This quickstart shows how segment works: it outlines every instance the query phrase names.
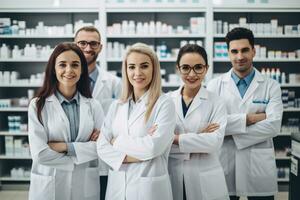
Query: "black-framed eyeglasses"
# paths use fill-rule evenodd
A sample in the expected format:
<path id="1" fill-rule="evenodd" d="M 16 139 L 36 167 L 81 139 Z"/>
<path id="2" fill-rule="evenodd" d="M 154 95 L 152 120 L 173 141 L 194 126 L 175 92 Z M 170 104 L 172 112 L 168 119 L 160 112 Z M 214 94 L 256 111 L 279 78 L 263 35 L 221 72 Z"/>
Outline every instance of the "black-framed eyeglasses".
<path id="1" fill-rule="evenodd" d="M 100 42 L 96 41 L 90 41 L 90 42 L 82 40 L 83 41 L 78 41 L 77 44 L 80 48 L 86 48 L 89 44 L 92 49 L 96 49 L 100 46 Z"/>
<path id="2" fill-rule="evenodd" d="M 189 65 L 186 64 L 179 66 L 179 70 L 181 74 L 186 75 L 188 75 L 192 69 L 195 73 L 196 74 L 202 74 L 205 70 L 207 67 L 207 65 L 197 64 L 192 67 Z"/>

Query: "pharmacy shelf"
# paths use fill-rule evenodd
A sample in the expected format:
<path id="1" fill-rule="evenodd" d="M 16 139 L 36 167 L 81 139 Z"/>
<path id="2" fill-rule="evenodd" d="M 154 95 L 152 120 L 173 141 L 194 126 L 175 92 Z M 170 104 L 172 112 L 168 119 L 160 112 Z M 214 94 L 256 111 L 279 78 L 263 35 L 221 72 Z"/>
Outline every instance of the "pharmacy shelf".
<path id="1" fill-rule="evenodd" d="M 289 182 L 289 178 L 278 178 L 277 181 L 280 182 Z"/>
<path id="2" fill-rule="evenodd" d="M 22 87 L 29 88 L 33 87 L 31 88 L 36 88 L 41 87 L 41 84 L 35 84 L 21 83 L 18 83 L 14 84 L 0 84 L 0 87 Z"/>
<path id="3" fill-rule="evenodd" d="M 0 131 L 0 136 L 28 136 L 28 132 L 14 132 L 4 131 Z"/>
<path id="4" fill-rule="evenodd" d="M 163 82 L 162 87 L 166 87 L 167 88 L 168 87 L 177 88 L 181 86 L 180 84 L 176 83 L 164 83 Z"/>
<path id="5" fill-rule="evenodd" d="M 25 38 L 23 39 L 29 38 L 33 39 L 34 38 L 45 38 L 50 39 L 54 38 L 52 39 L 63 38 L 74 38 L 74 37 L 73 33 L 72 35 L 0 35 L 0 38 L 6 39 L 7 38 Z"/>
<path id="6" fill-rule="evenodd" d="M 272 35 L 258 34 L 254 34 L 255 36 L 255 38 L 279 38 L 277 39 L 285 38 L 300 38 L 300 35 L 294 35 L 296 34 L 292 35 L 283 34 L 281 35 Z M 215 33 L 214 38 L 222 38 L 224 39 L 226 35 L 227 34 L 216 34 Z"/>
<path id="7" fill-rule="evenodd" d="M 281 87 L 300 87 L 300 83 L 296 83 L 294 84 L 281 84 Z"/>
<path id="8" fill-rule="evenodd" d="M 273 4 L 271 7 L 270 4 L 256 4 L 250 5 L 252 4 L 247 4 L 247 6 L 243 5 L 239 5 L 235 4 L 237 5 L 228 5 L 214 6 L 213 11 L 215 13 L 221 12 L 222 13 L 231 13 L 233 12 L 240 13 L 265 12 L 265 13 L 270 12 L 286 13 L 287 12 L 300 12 L 299 5 L 299 4 L 294 5 L 294 7 L 290 6 L 292 5 L 285 4 L 287 5 L 282 5 L 276 6 L 276 4 Z M 238 1 L 241 2 L 243 1 Z"/>
<path id="9" fill-rule="evenodd" d="M 282 132 L 277 135 L 278 136 L 291 136 L 291 133 L 289 132 Z"/>
<path id="10" fill-rule="evenodd" d="M 201 6 L 201 3 L 188 3 L 184 4 L 180 3 L 149 3 L 146 5 L 143 3 L 126 4 L 122 3 L 108 3 L 105 8 L 106 12 L 111 12 L 109 13 L 115 12 L 119 13 L 136 12 L 187 12 L 203 12 L 207 11 L 205 6 Z"/>
<path id="11" fill-rule="evenodd" d="M 0 62 L 48 62 L 48 58 L 21 58 L 17 59 L 9 58 L 7 59 L 0 59 Z"/>
<path id="12" fill-rule="evenodd" d="M 8 107 L 6 108 L 0 108 L 0 112 L 27 112 L 28 110 L 28 108 L 26 107 Z"/>
<path id="13" fill-rule="evenodd" d="M 21 156 L 7 155 L 0 155 L 0 159 L 12 159 L 17 160 L 15 159 L 24 160 L 29 160 L 33 159 L 29 156 Z"/>
<path id="14" fill-rule="evenodd" d="M 275 156 L 275 159 L 278 160 L 291 160 L 291 157 L 285 156 Z"/>
<path id="15" fill-rule="evenodd" d="M 17 177 L 3 176 L 5 177 L 0 177 L 0 181 L 30 181 L 30 177 Z"/>
<path id="16" fill-rule="evenodd" d="M 52 7 L 46 8 L 39 8 L 41 7 L 34 8 L 30 8 L 27 6 L 23 8 L 9 8 L 1 7 L 0 9 L 0 13 L 98 13 L 99 11 L 99 9 L 95 6 L 96 7 L 84 8 L 68 8 L 56 7 L 50 8 Z"/>
<path id="17" fill-rule="evenodd" d="M 271 59 L 265 58 L 254 58 L 254 62 L 300 62 L 300 58 L 275 58 Z M 213 62 L 230 62 L 229 58 L 213 58 Z"/>
<path id="18" fill-rule="evenodd" d="M 163 34 L 145 35 L 146 34 L 142 35 L 134 34 L 130 35 L 118 34 L 107 35 L 108 40 L 109 39 L 116 38 L 204 38 L 207 36 L 204 34 L 195 34 L 189 33 L 191 34 Z"/>
<path id="19" fill-rule="evenodd" d="M 283 111 L 286 112 L 300 112 L 300 108 L 284 108 Z"/>

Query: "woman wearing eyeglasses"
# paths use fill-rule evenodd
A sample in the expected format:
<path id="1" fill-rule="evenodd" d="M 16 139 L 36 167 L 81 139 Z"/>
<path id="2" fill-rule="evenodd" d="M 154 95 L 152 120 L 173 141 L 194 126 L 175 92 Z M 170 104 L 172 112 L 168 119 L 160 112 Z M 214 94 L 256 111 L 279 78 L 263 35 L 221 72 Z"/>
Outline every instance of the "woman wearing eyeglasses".
<path id="1" fill-rule="evenodd" d="M 226 110 L 222 100 L 212 93 L 207 91 L 202 82 L 208 70 L 207 57 L 205 49 L 197 45 L 191 44 L 187 44 L 180 49 L 176 63 L 176 67 L 184 84 L 176 91 L 170 94 L 175 104 L 176 112 L 176 124 L 175 135 L 170 153 L 168 167 L 171 180 L 173 196 L 174 200 L 184 200 L 182 199 L 193 200 L 197 199 L 206 200 L 222 200 L 229 199 L 223 170 L 219 161 L 218 152 L 222 144 L 226 125 Z"/>

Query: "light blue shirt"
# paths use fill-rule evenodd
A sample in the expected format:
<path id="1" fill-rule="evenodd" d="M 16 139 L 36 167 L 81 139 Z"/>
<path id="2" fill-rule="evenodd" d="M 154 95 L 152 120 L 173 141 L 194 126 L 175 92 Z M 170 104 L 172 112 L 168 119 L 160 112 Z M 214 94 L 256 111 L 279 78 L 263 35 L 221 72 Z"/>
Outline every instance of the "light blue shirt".
<path id="1" fill-rule="evenodd" d="M 231 76 L 237 87 L 242 98 L 243 98 L 243 97 L 247 90 L 250 84 L 253 79 L 255 74 L 255 70 L 252 69 L 252 70 L 247 76 L 243 78 L 239 78 L 234 72 L 235 71 L 232 71 Z"/>
<path id="2" fill-rule="evenodd" d="M 90 80 L 90 84 L 91 92 L 93 92 L 94 87 L 96 83 L 97 79 L 99 75 L 99 70 L 98 72 L 97 66 L 89 75 Z"/>
<path id="3" fill-rule="evenodd" d="M 69 121 L 71 138 L 71 143 L 68 143 L 67 142 L 67 146 L 68 150 L 67 155 L 72 156 L 76 156 L 74 146 L 72 143 L 73 142 L 75 141 L 77 136 L 78 136 L 79 124 L 80 104 L 79 103 L 79 94 L 77 91 L 76 93 L 72 99 L 69 101 L 58 91 L 57 90 L 55 94 L 59 101 Z"/>

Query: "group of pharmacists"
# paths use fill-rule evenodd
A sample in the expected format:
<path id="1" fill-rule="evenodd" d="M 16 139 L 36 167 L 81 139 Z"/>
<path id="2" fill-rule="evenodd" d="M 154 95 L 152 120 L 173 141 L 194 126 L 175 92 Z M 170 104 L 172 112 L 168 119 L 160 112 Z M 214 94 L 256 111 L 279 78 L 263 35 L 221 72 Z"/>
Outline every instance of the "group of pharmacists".
<path id="1" fill-rule="evenodd" d="M 32 167 L 29 200 L 162 200 L 236 200 L 243 196 L 247 196 L 249 200 L 274 200 L 274 196 L 277 192 L 277 178 L 273 139 L 280 130 L 283 110 L 280 85 L 275 81 L 264 76 L 252 66 L 255 53 L 253 33 L 247 29 L 239 27 L 228 32 L 225 38 L 228 46 L 228 52 L 232 67 L 228 72 L 212 80 L 204 87 L 202 82 L 209 68 L 205 49 L 195 44 L 188 44 L 180 48 L 176 62 L 176 69 L 183 82 L 182 86 L 175 91 L 166 94 L 162 93 L 161 84 L 160 64 L 156 54 L 148 45 L 141 43 L 133 44 L 127 51 L 122 64 L 122 80 L 109 73 L 95 63 L 102 48 L 100 32 L 95 27 L 87 26 L 76 31 L 74 43 L 61 43 L 57 45 L 50 57 L 46 67 L 44 83 L 30 103 L 28 112 L 29 140 L 33 162 Z"/>

